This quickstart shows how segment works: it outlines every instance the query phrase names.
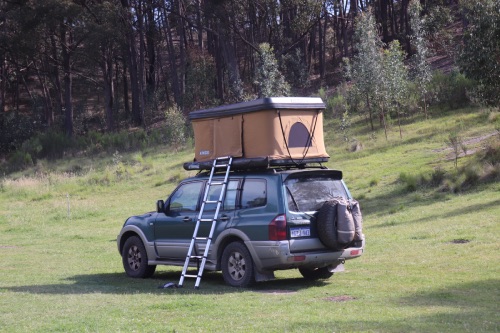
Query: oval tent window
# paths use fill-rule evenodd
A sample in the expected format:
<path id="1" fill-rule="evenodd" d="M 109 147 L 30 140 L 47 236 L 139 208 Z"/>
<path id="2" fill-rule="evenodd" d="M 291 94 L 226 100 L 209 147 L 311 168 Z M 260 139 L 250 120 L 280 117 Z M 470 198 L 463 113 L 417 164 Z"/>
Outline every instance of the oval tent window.
<path id="1" fill-rule="evenodd" d="M 292 126 L 289 133 L 288 144 L 290 148 L 302 147 L 311 146 L 310 134 L 304 124 L 300 122 L 295 122 Z"/>

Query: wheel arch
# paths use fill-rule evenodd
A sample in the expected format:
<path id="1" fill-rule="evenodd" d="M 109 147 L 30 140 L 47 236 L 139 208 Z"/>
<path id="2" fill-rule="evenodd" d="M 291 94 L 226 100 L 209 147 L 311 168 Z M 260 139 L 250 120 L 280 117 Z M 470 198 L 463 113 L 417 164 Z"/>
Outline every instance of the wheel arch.
<path id="1" fill-rule="evenodd" d="M 216 270 L 221 270 L 221 260 L 223 252 L 226 246 L 232 242 L 238 241 L 244 244 L 249 251 L 257 271 L 260 271 L 262 266 L 260 259 L 252 245 L 252 243 L 250 239 L 245 233 L 240 230 L 231 228 L 226 230 L 220 234 L 217 238 L 215 245 L 216 253 Z"/>
<path id="2" fill-rule="evenodd" d="M 224 237 L 218 242 L 217 246 L 217 250 L 216 259 L 217 259 L 216 270 L 221 270 L 221 260 L 223 252 L 227 245 L 233 242 L 237 242 L 238 241 L 244 244 L 244 243 L 243 239 L 238 236 L 233 234 L 229 234 Z"/>
<path id="3" fill-rule="evenodd" d="M 147 252 L 148 256 L 148 260 L 151 260 L 157 257 L 155 249 L 153 242 L 149 242 L 147 238 L 140 228 L 133 226 L 126 226 L 121 232 L 117 239 L 117 244 L 120 255 L 122 254 L 123 248 L 126 241 L 130 238 L 136 236 L 141 240 Z"/>

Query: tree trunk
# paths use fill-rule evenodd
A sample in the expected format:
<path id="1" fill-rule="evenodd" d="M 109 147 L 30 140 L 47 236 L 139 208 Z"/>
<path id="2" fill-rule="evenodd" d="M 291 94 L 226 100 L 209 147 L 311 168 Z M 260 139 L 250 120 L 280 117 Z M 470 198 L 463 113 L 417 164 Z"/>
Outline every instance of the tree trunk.
<path id="1" fill-rule="evenodd" d="M 426 102 L 426 94 L 424 94 L 426 93 L 422 94 L 424 104 L 423 102 L 423 105 L 424 109 L 425 119 L 428 119 L 427 107 Z"/>
<path id="2" fill-rule="evenodd" d="M 64 76 L 63 82 L 64 84 L 64 106 L 65 122 L 64 120 L 65 128 L 65 132 L 68 137 L 72 137 L 74 132 L 73 123 L 73 116 L 72 93 L 72 79 L 71 56 L 72 37 L 72 33 L 67 31 L 66 23 L 60 23 L 60 35 L 62 55 L 62 65 Z M 71 21 L 67 24 L 71 26 Z"/>
<path id="3" fill-rule="evenodd" d="M 60 113 L 63 114 L 63 104 L 64 106 L 63 97 L 63 93 L 59 70 L 59 58 L 57 50 L 57 46 L 55 38 L 55 31 L 50 31 L 50 37 L 52 57 L 52 69 L 51 74 L 53 78 L 55 90 L 55 100 Z"/>
<path id="4" fill-rule="evenodd" d="M 354 22 L 354 18 L 357 16 L 358 8 L 358 0 L 350 0 L 350 15 Z"/>
<path id="5" fill-rule="evenodd" d="M 123 86 L 123 101 L 125 114 L 127 118 L 129 118 L 131 113 L 129 99 L 129 89 L 128 85 L 127 66 L 127 61 L 124 57 L 123 62 L 123 72 L 122 76 Z"/>
<path id="6" fill-rule="evenodd" d="M 137 58 L 137 51 L 134 30 L 132 26 L 133 19 L 128 0 L 122 0 L 121 2 L 124 9 L 124 24 L 127 46 L 127 52 L 126 56 L 130 75 L 130 87 L 132 99 L 132 121 L 136 126 L 140 126 L 144 123 L 142 118 L 143 112 L 141 108 L 143 104 L 141 101 L 142 95 L 140 90 Z"/>
<path id="7" fill-rule="evenodd" d="M 47 85 L 46 78 L 40 71 L 37 65 L 36 61 L 33 62 L 38 81 L 39 80 L 44 100 L 44 119 L 47 125 L 50 127 L 53 125 L 54 119 L 54 115 L 52 101 L 49 89 Z M 46 61 L 45 59 L 40 60 L 42 63 Z M 44 66 L 47 67 L 49 66 Z"/>
<path id="8" fill-rule="evenodd" d="M 112 58 L 106 51 L 106 47 L 104 45 L 102 53 L 101 69 L 103 76 L 103 89 L 105 106 L 106 124 L 107 131 L 110 132 L 114 130 L 114 119 L 113 115 L 114 97 L 113 67 Z"/>
<path id="9" fill-rule="evenodd" d="M 371 127 L 371 130 L 374 131 L 373 117 L 371 105 L 369 96 L 367 94 L 366 97 L 367 105 L 369 112 L 369 119 Z"/>
<path id="10" fill-rule="evenodd" d="M 398 124 L 400 136 L 400 139 L 403 139 L 402 133 L 402 129 L 401 124 L 400 114 L 399 110 L 400 106 L 398 104 L 397 118 L 398 116 Z"/>
<path id="11" fill-rule="evenodd" d="M 146 42 L 148 62 L 148 70 L 146 78 L 147 89 L 148 93 L 154 93 L 156 90 L 156 52 L 155 43 L 157 39 L 156 26 L 153 9 L 151 5 L 148 5 L 146 14 L 147 20 L 147 25 Z"/>
<path id="12" fill-rule="evenodd" d="M 391 31 L 392 39 L 399 34 L 399 26 L 397 20 L 395 11 L 394 6 L 394 2 L 393 0 L 389 0 L 389 11 Z"/>
<path id="13" fill-rule="evenodd" d="M 143 1 L 138 1 L 136 9 L 138 26 L 139 40 L 139 61 L 137 65 L 138 77 L 138 87 L 137 91 L 139 100 L 140 108 L 140 116 L 142 123 L 140 124 L 145 125 L 145 104 L 146 100 L 145 83 L 145 76 L 144 72 L 145 68 L 145 36 L 143 8 Z"/>
<path id="14" fill-rule="evenodd" d="M 221 53 L 227 65 L 229 90 L 230 90 L 233 96 L 232 96 L 235 101 L 242 101 L 243 97 L 243 93 L 239 74 L 239 70 L 234 47 L 229 39 L 230 37 L 221 30 L 218 30 L 223 34 L 220 34 L 219 44 L 221 48 Z"/>
<path id="15" fill-rule="evenodd" d="M 325 38 L 327 21 L 326 19 L 327 15 L 325 15 L 324 25 L 321 24 L 321 20 L 318 20 L 318 37 L 319 41 L 318 45 L 319 51 L 319 70 L 320 78 L 323 79 L 325 75 L 325 58 L 326 54 L 325 50 L 326 44 L 326 40 Z"/>
<path id="16" fill-rule="evenodd" d="M 384 129 L 384 130 L 386 141 L 388 141 L 387 125 L 386 121 L 385 116 L 384 106 L 382 106 L 382 109 L 380 113 L 380 119 L 383 125 Z"/>
<path id="17" fill-rule="evenodd" d="M 344 1 L 342 0 L 341 3 L 340 7 L 341 11 L 341 30 L 342 36 L 343 52 L 343 56 L 346 57 L 348 56 L 348 33 L 347 29 L 348 23 L 348 17 L 345 12 L 344 9 L 344 4 L 343 6 Z"/>
<path id="18" fill-rule="evenodd" d="M 170 20 L 165 9 L 163 11 L 163 18 L 164 24 L 163 24 L 167 41 L 168 55 L 170 71 L 170 80 L 174 97 L 174 101 L 178 106 L 181 100 L 181 95 L 177 68 L 176 56 L 172 33 L 170 25 Z"/>
<path id="19" fill-rule="evenodd" d="M 140 126 L 143 124 L 141 105 L 141 96 L 139 83 L 139 79 L 137 59 L 137 52 L 133 36 L 129 36 L 128 55 L 129 62 L 130 84 L 132 99 L 132 119 L 135 125 Z"/>
<path id="20" fill-rule="evenodd" d="M 380 12 L 381 24 L 382 28 L 383 42 L 387 44 L 389 42 L 388 27 L 387 25 L 388 21 L 388 5 L 387 1 L 390 1 L 388 0 L 380 0 Z"/>
<path id="21" fill-rule="evenodd" d="M 203 50 L 203 33 L 202 24 L 201 1 L 203 0 L 197 0 L 195 1 L 196 11 L 196 17 L 197 31 L 197 35 L 198 47 L 202 52 Z"/>
<path id="22" fill-rule="evenodd" d="M 187 62 L 186 55 L 187 42 L 183 19 L 179 17 L 176 23 L 177 30 L 177 34 L 179 38 L 179 68 L 180 70 L 179 77 L 180 99 L 178 104 L 182 109 L 183 105 L 183 97 L 185 93 L 186 85 L 186 66 Z M 179 13 L 179 16 L 184 16 L 182 1 L 175 0 L 177 12 Z"/>
<path id="23" fill-rule="evenodd" d="M 401 30 L 401 31 L 405 30 L 404 31 L 405 36 L 407 36 L 410 32 L 408 9 L 409 0 L 401 0 L 400 22 Z M 405 37 L 405 50 L 409 55 L 411 52 L 411 46 L 409 37 Z"/>
<path id="24" fill-rule="evenodd" d="M 5 54 L 2 52 L 0 59 L 0 114 L 2 118 L 1 118 L 3 121 L 3 115 L 5 111 L 6 101 L 6 88 L 7 66 Z M 3 133 L 3 129 L 1 126 L 0 128 Z"/>

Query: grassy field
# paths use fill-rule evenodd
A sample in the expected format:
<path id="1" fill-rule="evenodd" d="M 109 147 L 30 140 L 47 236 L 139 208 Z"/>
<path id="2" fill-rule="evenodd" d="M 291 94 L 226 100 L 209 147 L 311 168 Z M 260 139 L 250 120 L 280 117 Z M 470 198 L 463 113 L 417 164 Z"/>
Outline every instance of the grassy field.
<path id="1" fill-rule="evenodd" d="M 165 198 L 179 180 L 190 174 L 182 169 L 182 163 L 193 158 L 192 147 L 176 152 L 155 148 L 140 152 L 119 152 L 90 158 L 76 157 L 54 162 L 40 161 L 31 170 L 4 176 L 0 183 L 0 332 L 398 332 L 499 332 L 500 326 L 498 317 L 500 296 L 500 186 L 498 182 L 480 183 L 471 189 L 458 193 L 444 192 L 428 186 L 409 192 L 400 181 L 401 174 L 416 175 L 431 173 L 438 166 L 447 172 L 453 172 L 454 164 L 447 142 L 449 133 L 456 130 L 467 140 L 469 152 L 499 138 L 495 133 L 498 119 L 486 110 L 464 109 L 403 126 L 403 139 L 399 138 L 397 126 L 392 128 L 387 142 L 382 131 L 372 134 L 362 120 L 352 126 L 351 133 L 364 147 L 358 152 L 348 152 L 335 123 L 329 119 L 325 124 L 326 141 L 331 159 L 327 166 L 342 170 L 353 195 L 360 199 L 364 215 L 364 231 L 367 238 L 367 250 L 361 258 L 346 263 L 346 271 L 321 282 L 305 282 L 296 270 L 278 272 L 276 281 L 260 283 L 250 289 L 238 289 L 225 286 L 221 273 L 206 273 L 198 291 L 191 288 L 193 281 L 188 280 L 183 289 L 157 289 L 167 282 L 178 282 L 181 267 L 159 267 L 153 279 L 128 279 L 124 274 L 115 239 L 125 219 L 131 215 L 153 210 L 157 199 Z M 460 167 L 473 155 L 458 160 Z"/>

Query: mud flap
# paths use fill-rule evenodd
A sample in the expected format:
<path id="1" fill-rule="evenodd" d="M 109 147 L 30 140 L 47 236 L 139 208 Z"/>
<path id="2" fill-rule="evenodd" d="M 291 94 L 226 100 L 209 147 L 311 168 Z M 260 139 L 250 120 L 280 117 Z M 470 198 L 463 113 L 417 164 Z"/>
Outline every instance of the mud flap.
<path id="1" fill-rule="evenodd" d="M 332 266 L 334 265 L 329 266 L 329 271 L 332 273 L 336 273 L 343 272 L 345 271 L 344 264 L 342 263 L 340 264 L 336 265 L 338 266 Z"/>

